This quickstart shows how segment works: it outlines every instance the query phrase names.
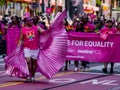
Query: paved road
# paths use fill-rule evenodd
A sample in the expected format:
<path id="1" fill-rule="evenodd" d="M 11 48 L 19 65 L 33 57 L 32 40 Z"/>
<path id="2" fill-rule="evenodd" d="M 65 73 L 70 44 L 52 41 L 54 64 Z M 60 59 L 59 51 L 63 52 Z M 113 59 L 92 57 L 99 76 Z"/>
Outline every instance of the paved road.
<path id="1" fill-rule="evenodd" d="M 75 65 L 71 64 L 69 66 L 69 70 L 65 72 L 64 69 L 56 74 L 52 79 L 47 79 L 39 73 L 36 73 L 36 81 L 32 83 L 27 82 L 23 79 L 22 79 L 15 77 L 10 77 L 5 74 L 4 68 L 4 64 L 3 60 L 0 59 L 0 90 L 33 90 L 120 90 L 120 63 L 115 64 L 114 71 L 116 72 L 113 74 L 104 74 L 101 69 L 103 68 L 103 64 L 101 63 L 91 63 L 90 65 L 90 69 L 87 71 L 83 72 L 79 71 L 77 72 L 73 72 L 74 66 Z M 79 66 L 81 67 L 80 64 Z"/>

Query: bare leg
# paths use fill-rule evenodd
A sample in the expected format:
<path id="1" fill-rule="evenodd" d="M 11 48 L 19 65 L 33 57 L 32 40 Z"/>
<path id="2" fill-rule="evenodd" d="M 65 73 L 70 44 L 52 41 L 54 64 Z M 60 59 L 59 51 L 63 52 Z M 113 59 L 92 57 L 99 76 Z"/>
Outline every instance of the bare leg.
<path id="1" fill-rule="evenodd" d="M 107 73 L 107 69 L 108 63 L 106 61 L 104 64 L 103 72 L 106 73 Z"/>
<path id="2" fill-rule="evenodd" d="M 31 58 L 26 58 L 27 63 L 28 67 L 28 69 L 31 77 Z"/>
<path id="3" fill-rule="evenodd" d="M 108 64 L 106 61 L 104 64 L 104 68 L 108 69 L 107 68 Z"/>
<path id="4" fill-rule="evenodd" d="M 74 71 L 76 71 L 74 72 L 78 71 L 78 65 L 79 61 L 74 61 L 75 67 Z"/>
<path id="5" fill-rule="evenodd" d="M 75 67 L 78 67 L 78 62 L 80 61 L 74 61 Z"/>
<path id="6" fill-rule="evenodd" d="M 67 71 L 68 69 L 68 60 L 66 60 L 65 63 L 65 69 L 63 70 Z"/>
<path id="7" fill-rule="evenodd" d="M 113 68 L 114 67 L 114 63 L 111 63 L 111 67 L 110 71 L 111 75 L 114 71 Z"/>
<path id="8" fill-rule="evenodd" d="M 38 61 L 34 59 L 32 59 L 31 64 L 32 64 L 31 69 L 31 73 L 32 77 L 35 77 L 36 70 L 37 66 L 36 62 Z"/>

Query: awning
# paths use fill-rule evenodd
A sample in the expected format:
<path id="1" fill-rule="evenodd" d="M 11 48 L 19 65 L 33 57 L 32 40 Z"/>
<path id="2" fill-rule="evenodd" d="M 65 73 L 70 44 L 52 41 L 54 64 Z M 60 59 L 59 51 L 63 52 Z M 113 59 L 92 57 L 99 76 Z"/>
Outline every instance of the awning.
<path id="1" fill-rule="evenodd" d="M 63 1 L 61 0 L 57 0 L 57 4 L 58 6 L 62 6 L 63 5 Z M 55 5 L 55 0 L 51 0 L 50 4 L 51 2 L 51 5 Z"/>
<path id="2" fill-rule="evenodd" d="M 47 2 L 48 4 L 48 0 L 44 0 L 45 5 Z M 42 4 L 42 0 L 40 0 L 40 4 Z"/>
<path id="3" fill-rule="evenodd" d="M 90 0 L 83 0 L 84 3 L 85 1 L 85 3 L 89 1 Z"/>
<path id="4" fill-rule="evenodd" d="M 17 1 L 13 0 L 7 0 L 11 2 L 16 2 L 27 3 L 31 3 L 33 1 L 31 0 L 15 0 Z"/>
<path id="5" fill-rule="evenodd" d="M 88 10 L 99 11 L 99 8 L 96 6 L 87 4 L 83 4 L 83 6 L 84 10 Z"/>
<path id="6" fill-rule="evenodd" d="M 32 2 L 32 0 L 23 0 L 25 2 Z M 21 1 L 22 1 L 22 0 L 18 0 Z"/>

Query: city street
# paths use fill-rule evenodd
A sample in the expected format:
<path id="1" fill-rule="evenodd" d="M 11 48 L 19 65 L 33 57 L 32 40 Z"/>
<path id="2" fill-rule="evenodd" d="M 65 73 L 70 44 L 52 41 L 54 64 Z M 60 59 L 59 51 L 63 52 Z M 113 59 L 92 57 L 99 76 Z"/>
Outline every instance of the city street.
<path id="1" fill-rule="evenodd" d="M 36 81 L 34 82 L 27 82 L 23 79 L 22 79 L 15 77 L 10 77 L 5 74 L 4 67 L 4 63 L 3 59 L 0 59 L 0 90 L 120 90 L 120 64 L 118 63 L 115 64 L 114 70 L 114 74 L 105 74 L 102 72 L 103 64 L 101 63 L 90 63 L 90 69 L 84 72 L 80 71 L 76 72 L 73 71 L 74 67 L 73 63 L 69 65 L 69 69 L 68 71 L 64 71 L 64 66 L 62 70 L 63 71 L 58 72 L 52 79 L 47 79 L 39 73 L 36 73 Z"/>
<path id="2" fill-rule="evenodd" d="M 120 0 L 0 0 L 0 90 L 120 90 L 120 28 Z M 76 60 L 82 60 L 80 61 L 74 61 Z"/>

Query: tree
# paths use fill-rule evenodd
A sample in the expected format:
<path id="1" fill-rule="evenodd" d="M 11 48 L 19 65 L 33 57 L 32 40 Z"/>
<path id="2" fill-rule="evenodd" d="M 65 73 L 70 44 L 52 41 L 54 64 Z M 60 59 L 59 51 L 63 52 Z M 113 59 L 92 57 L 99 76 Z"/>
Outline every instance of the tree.
<path id="1" fill-rule="evenodd" d="M 0 2 L 0 6 L 4 5 L 6 1 L 7 0 L 1 0 Z"/>
<path id="2" fill-rule="evenodd" d="M 102 5 L 102 0 L 96 0 L 96 6 L 100 7 L 99 8 L 99 12 L 97 12 L 97 16 L 100 17 L 102 14 L 102 8 L 101 3 Z"/>
<path id="3" fill-rule="evenodd" d="M 96 5 L 99 6 L 101 5 L 101 0 L 96 0 Z"/>

